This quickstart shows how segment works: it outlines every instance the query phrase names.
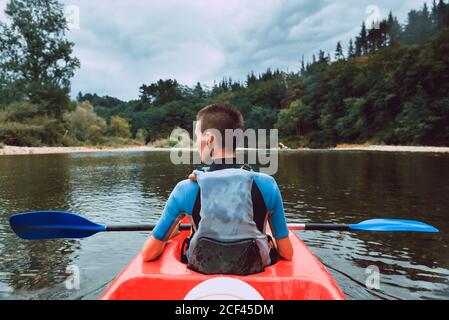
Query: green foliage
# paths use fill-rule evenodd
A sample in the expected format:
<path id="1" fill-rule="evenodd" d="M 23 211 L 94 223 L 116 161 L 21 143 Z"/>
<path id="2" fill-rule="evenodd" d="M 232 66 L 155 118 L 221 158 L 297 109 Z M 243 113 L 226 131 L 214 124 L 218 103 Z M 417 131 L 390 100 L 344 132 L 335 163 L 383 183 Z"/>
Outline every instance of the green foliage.
<path id="1" fill-rule="evenodd" d="M 22 122 L 34 117 L 40 114 L 39 106 L 26 102 L 14 102 L 4 107 L 3 112 L 4 116 L 5 116 L 4 120 L 10 122 Z"/>
<path id="2" fill-rule="evenodd" d="M 141 145 L 146 145 L 148 133 L 146 129 L 141 128 L 137 131 L 135 139 L 137 143 L 139 143 Z"/>
<path id="3" fill-rule="evenodd" d="M 367 102 L 366 98 L 360 97 L 362 98 L 347 98 L 344 103 L 346 111 L 344 116 L 336 120 L 335 126 L 337 133 L 341 138 L 341 142 L 357 142 L 361 140 L 360 138 L 363 133 L 366 124 L 364 120 L 364 114 L 363 112 Z"/>
<path id="4" fill-rule="evenodd" d="M 65 115 L 64 119 L 67 124 L 68 130 L 68 135 L 75 140 L 67 143 L 76 143 L 75 141 L 85 142 L 86 143 L 99 144 L 103 142 L 107 127 L 105 120 L 97 115 L 89 102 L 80 102 L 74 111 Z"/>
<path id="5" fill-rule="evenodd" d="M 127 120 L 119 116 L 113 116 L 111 119 L 109 127 L 108 132 L 111 137 L 116 137 L 125 139 L 129 139 L 131 136 L 130 128 L 129 124 Z"/>
<path id="6" fill-rule="evenodd" d="M 247 117 L 246 128 L 267 129 L 272 129 L 276 124 L 279 111 L 272 108 L 266 108 L 257 106 L 252 108 Z"/>
<path id="7" fill-rule="evenodd" d="M 176 80 L 170 80 L 172 79 L 164 80 L 161 79 L 156 83 L 149 85 L 142 85 L 140 89 L 141 97 L 142 102 L 158 106 L 174 101 L 178 100 L 182 98 L 182 89 Z"/>
<path id="8" fill-rule="evenodd" d="M 276 124 L 276 128 L 280 130 L 283 136 L 300 136 L 301 132 L 300 133 L 301 127 L 301 120 L 303 123 L 304 117 L 304 109 L 301 102 L 299 100 L 292 103 L 288 109 L 284 109 L 280 111 L 277 123 Z"/>
<path id="9" fill-rule="evenodd" d="M 62 123 L 57 120 L 46 115 L 40 114 L 36 111 L 39 107 L 25 102 L 23 103 L 15 103 L 4 108 L 0 113 L 0 142 L 8 145 L 23 146 L 40 146 L 44 144 L 51 145 L 57 145 L 61 144 L 63 137 L 64 127 Z"/>
<path id="10" fill-rule="evenodd" d="M 325 140 L 331 145 L 338 143 L 362 143 L 368 141 L 391 144 L 410 144 L 449 145 L 448 129 L 449 125 L 448 109 L 449 75 L 449 28 L 445 28 L 426 42 L 416 45 L 391 45 L 364 57 L 358 57 L 344 61 L 338 61 L 330 64 L 318 61 L 309 66 L 302 77 L 303 89 L 301 100 L 312 112 L 306 123 L 308 127 L 305 132 L 308 140 L 319 145 Z"/>
<path id="11" fill-rule="evenodd" d="M 71 56 L 73 44 L 65 39 L 65 33 L 67 29 L 67 22 L 64 15 L 62 4 L 55 0 L 10 0 L 7 4 L 5 13 L 10 23 L 0 23 L 0 87 L 2 88 L 0 96 L 1 101 L 8 103 L 17 100 L 29 99 L 32 103 L 38 105 L 42 111 L 51 116 L 61 119 L 63 112 L 69 108 L 68 94 L 70 86 L 70 80 L 76 70 L 80 65 L 79 60 Z"/>

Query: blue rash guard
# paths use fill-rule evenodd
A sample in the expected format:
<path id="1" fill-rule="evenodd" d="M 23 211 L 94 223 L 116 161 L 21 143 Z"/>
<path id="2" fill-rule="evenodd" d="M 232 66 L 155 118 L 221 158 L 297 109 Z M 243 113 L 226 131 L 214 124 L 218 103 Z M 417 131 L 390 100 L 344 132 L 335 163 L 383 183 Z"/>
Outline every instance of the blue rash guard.
<path id="1" fill-rule="evenodd" d="M 177 184 L 172 192 L 168 200 L 158 223 L 152 234 L 155 238 L 161 241 L 166 241 L 174 227 L 179 221 L 180 217 L 184 214 L 192 217 L 200 190 L 198 183 L 189 180 L 185 180 Z M 286 222 L 282 198 L 279 188 L 274 178 L 266 174 L 254 172 L 254 183 L 260 192 L 261 199 L 255 201 L 263 201 L 264 203 L 255 205 L 262 205 L 266 214 L 270 214 L 270 222 L 272 229 L 273 235 L 275 239 L 282 239 L 288 237 L 289 233 Z M 212 165 L 210 171 L 217 170 L 223 170 L 233 168 L 225 165 Z"/>

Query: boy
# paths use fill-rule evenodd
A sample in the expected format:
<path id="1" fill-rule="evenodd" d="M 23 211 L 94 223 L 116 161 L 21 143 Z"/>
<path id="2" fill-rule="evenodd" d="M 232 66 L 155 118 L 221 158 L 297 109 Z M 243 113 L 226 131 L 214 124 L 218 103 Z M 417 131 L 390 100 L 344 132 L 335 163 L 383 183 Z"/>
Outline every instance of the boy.
<path id="1" fill-rule="evenodd" d="M 196 171 L 186 180 L 179 183 L 172 192 L 166 205 L 161 218 L 143 249 L 143 257 L 145 261 L 152 261 L 161 255 L 167 241 L 178 234 L 178 224 L 185 214 L 190 218 L 193 228 L 193 235 L 186 244 L 188 248 L 185 259 L 191 269 L 206 274 L 220 273 L 246 275 L 261 272 L 265 266 L 275 263 L 278 256 L 287 260 L 292 260 L 293 251 L 285 218 L 281 195 L 275 180 L 267 175 L 253 171 L 236 163 L 236 150 L 238 143 L 235 138 L 231 145 L 226 145 L 225 137 L 226 131 L 243 129 L 244 123 L 241 113 L 230 104 L 214 104 L 203 109 L 198 113 L 195 131 L 198 150 L 203 164 L 209 159 L 213 161 L 207 172 Z M 270 243 L 271 237 L 264 234 L 268 223 L 276 243 Z"/>

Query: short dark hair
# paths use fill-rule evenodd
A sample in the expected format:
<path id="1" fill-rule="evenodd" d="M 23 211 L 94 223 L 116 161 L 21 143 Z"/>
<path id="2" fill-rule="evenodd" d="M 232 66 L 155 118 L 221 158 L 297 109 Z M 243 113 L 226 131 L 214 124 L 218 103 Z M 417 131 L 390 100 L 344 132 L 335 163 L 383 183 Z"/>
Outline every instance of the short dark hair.
<path id="1" fill-rule="evenodd" d="M 244 130 L 244 121 L 243 117 L 241 113 L 237 108 L 230 104 L 226 103 L 216 103 L 208 106 L 199 111 L 197 115 L 197 121 L 201 121 L 201 132 L 204 132 L 210 129 L 218 130 L 221 134 L 223 139 L 222 144 L 224 147 L 226 130 Z M 234 141 L 233 146 L 234 152 L 237 147 L 237 141 Z"/>

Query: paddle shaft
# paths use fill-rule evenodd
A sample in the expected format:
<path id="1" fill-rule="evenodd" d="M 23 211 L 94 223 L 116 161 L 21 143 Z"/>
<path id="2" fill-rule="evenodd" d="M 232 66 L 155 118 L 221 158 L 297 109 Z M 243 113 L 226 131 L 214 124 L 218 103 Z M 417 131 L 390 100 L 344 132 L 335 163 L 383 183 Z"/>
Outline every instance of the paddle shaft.
<path id="1" fill-rule="evenodd" d="M 288 224 L 289 228 L 292 230 L 301 231 L 301 230 L 316 231 L 350 231 L 350 226 L 346 224 Z M 106 232 L 127 232 L 148 231 L 152 231 L 155 227 L 155 225 L 119 225 L 115 226 L 114 225 L 110 226 L 106 226 Z M 187 224 L 181 224 L 179 230 L 184 231 L 190 230 L 191 225 Z"/>
<path id="2" fill-rule="evenodd" d="M 153 225 L 119 225 L 115 226 L 114 225 L 110 226 L 106 226 L 106 232 L 128 232 L 147 231 L 151 231 L 157 226 Z M 179 228 L 180 231 L 185 231 L 190 230 L 191 226 L 191 225 L 186 224 L 182 224 Z"/>
<path id="3" fill-rule="evenodd" d="M 348 231 L 350 230 L 350 226 L 346 224 L 306 224 L 304 230 L 324 231 Z"/>

